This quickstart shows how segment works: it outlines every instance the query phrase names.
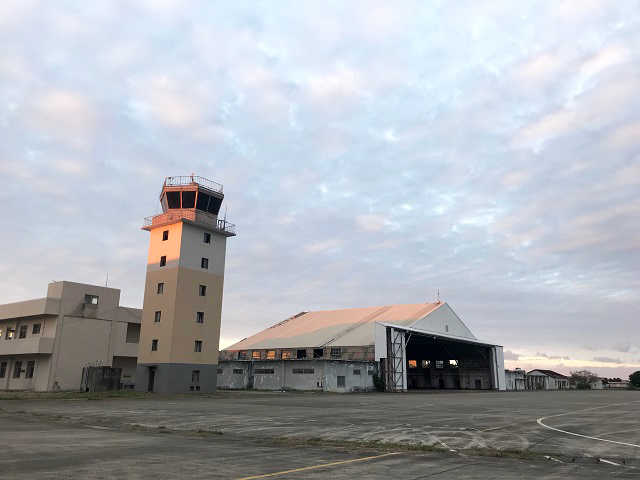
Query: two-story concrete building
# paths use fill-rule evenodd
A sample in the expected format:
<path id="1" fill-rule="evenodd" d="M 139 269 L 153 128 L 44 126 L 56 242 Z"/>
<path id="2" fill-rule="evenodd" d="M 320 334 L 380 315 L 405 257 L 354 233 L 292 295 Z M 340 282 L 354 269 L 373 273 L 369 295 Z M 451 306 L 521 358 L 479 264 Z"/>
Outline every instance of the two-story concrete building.
<path id="1" fill-rule="evenodd" d="M 65 281 L 49 283 L 47 297 L 14 303 L 0 305 L 0 390 L 76 390 L 80 388 L 83 367 L 97 364 L 122 368 L 121 380 L 125 388 L 134 388 L 140 330 L 141 310 L 119 306 L 120 290 Z"/>

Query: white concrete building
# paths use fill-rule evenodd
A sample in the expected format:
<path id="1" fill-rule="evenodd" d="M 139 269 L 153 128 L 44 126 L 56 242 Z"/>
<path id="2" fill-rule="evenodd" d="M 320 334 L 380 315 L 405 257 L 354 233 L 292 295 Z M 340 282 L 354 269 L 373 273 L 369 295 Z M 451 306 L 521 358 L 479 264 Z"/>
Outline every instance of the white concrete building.
<path id="1" fill-rule="evenodd" d="M 83 367 L 97 364 L 122 368 L 121 380 L 125 388 L 134 388 L 141 313 L 139 309 L 119 306 L 120 290 L 112 288 L 62 281 L 49 284 L 46 297 L 27 301 L 0 305 L 0 390 L 76 390 L 80 388 Z"/>
<path id="2" fill-rule="evenodd" d="M 537 370 L 528 371 L 526 375 L 527 389 L 531 389 L 535 390 L 542 389 L 569 389 L 569 377 L 550 370 L 535 369 Z"/>
<path id="3" fill-rule="evenodd" d="M 223 388 L 237 388 L 240 384 L 238 375 L 246 375 L 250 367 L 241 368 L 236 362 L 252 362 L 253 377 L 247 377 L 243 385 L 258 388 L 262 385 L 315 390 L 349 391 L 372 388 L 373 380 L 361 381 L 364 372 L 371 376 L 379 370 L 388 391 L 405 391 L 409 389 L 505 389 L 504 364 L 502 346 L 479 341 L 446 303 L 421 303 L 416 304 L 358 308 L 300 313 L 229 347 L 221 352 L 218 373 L 218 387 Z M 254 373 L 260 371 L 260 377 Z"/>
<path id="4" fill-rule="evenodd" d="M 505 369 L 506 390 L 526 390 L 526 372 L 520 368 L 516 368 L 512 370 Z"/>

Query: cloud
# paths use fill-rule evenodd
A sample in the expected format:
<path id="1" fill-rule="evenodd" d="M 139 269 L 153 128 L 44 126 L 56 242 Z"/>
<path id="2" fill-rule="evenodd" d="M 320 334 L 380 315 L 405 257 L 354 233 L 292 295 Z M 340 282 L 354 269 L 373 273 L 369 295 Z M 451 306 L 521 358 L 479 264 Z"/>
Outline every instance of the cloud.
<path id="1" fill-rule="evenodd" d="M 625 341 L 627 342 L 622 342 L 618 343 L 612 347 L 613 350 L 624 353 L 628 353 L 630 351 L 631 347 L 631 342 L 629 341 Z"/>
<path id="2" fill-rule="evenodd" d="M 504 350 L 504 360 L 509 361 L 516 361 L 520 359 L 520 355 L 515 353 L 510 350 L 506 350 L 505 352 Z"/>
<path id="3" fill-rule="evenodd" d="M 618 358 L 604 357 L 594 357 L 591 361 L 597 362 L 608 363 L 621 364 L 625 363 Z"/>
<path id="4" fill-rule="evenodd" d="M 541 353 L 539 352 L 534 356 L 544 358 L 557 360 L 558 359 L 563 359 L 570 360 L 570 357 L 566 356 L 548 355 L 545 353 Z"/>

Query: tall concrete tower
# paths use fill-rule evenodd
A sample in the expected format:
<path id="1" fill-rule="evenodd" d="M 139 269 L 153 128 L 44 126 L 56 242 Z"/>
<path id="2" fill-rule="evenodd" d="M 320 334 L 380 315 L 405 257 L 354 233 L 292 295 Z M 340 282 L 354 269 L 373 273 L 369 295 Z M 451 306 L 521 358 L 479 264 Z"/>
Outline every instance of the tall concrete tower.
<path id="1" fill-rule="evenodd" d="M 235 235 L 235 226 L 218 217 L 224 196 L 222 185 L 200 177 L 166 177 L 160 197 L 163 213 L 145 219 L 143 229 L 150 232 L 150 241 L 141 326 L 136 382 L 136 390 L 162 393 L 211 392 L 216 388 L 226 244 L 227 238 Z"/>

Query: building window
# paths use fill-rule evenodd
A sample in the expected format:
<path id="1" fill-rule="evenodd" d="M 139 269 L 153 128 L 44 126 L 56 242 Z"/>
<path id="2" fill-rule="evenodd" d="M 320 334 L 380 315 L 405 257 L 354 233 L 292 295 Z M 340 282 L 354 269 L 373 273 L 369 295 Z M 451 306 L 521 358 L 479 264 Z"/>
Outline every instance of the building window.
<path id="1" fill-rule="evenodd" d="M 9 327 L 8 327 L 5 335 L 5 339 L 8 340 L 13 339 L 15 332 L 15 330 Z"/>
<path id="2" fill-rule="evenodd" d="M 247 358 L 247 351 L 239 351 L 238 354 L 238 359 L 242 360 L 246 360 Z"/>
<path id="3" fill-rule="evenodd" d="M 275 350 L 268 350 L 266 356 L 267 359 L 270 360 L 275 360 Z"/>
<path id="4" fill-rule="evenodd" d="M 99 301 L 99 296 L 87 294 L 85 294 L 85 298 L 84 303 L 87 304 L 94 305 L 98 305 Z"/>
<path id="5" fill-rule="evenodd" d="M 199 285 L 199 296 L 206 296 L 206 286 L 204 285 Z"/>
<path id="6" fill-rule="evenodd" d="M 163 294 L 164 288 L 164 283 L 160 282 L 162 283 L 158 283 L 157 288 L 157 294 Z"/>
<path id="7" fill-rule="evenodd" d="M 330 351 L 330 358 L 333 359 L 340 359 L 341 357 L 341 349 L 339 348 L 331 348 Z"/>
<path id="8" fill-rule="evenodd" d="M 322 348 L 318 348 L 313 350 L 313 358 L 323 358 L 324 354 L 324 352 Z"/>
<path id="9" fill-rule="evenodd" d="M 223 369 L 222 368 L 218 368 L 217 370 L 217 374 L 221 374 L 223 373 Z"/>
<path id="10" fill-rule="evenodd" d="M 374 370 L 368 370 L 368 375 L 372 376 L 376 373 L 375 372 Z"/>
<path id="11" fill-rule="evenodd" d="M 292 373 L 295 374 L 312 374 L 314 373 L 314 369 L 312 368 L 293 368 Z"/>
<path id="12" fill-rule="evenodd" d="M 444 361 L 440 360 L 436 360 L 435 364 L 435 368 L 438 369 L 443 369 L 444 367 Z"/>
<path id="13" fill-rule="evenodd" d="M 359 369 L 354 369 L 353 371 L 353 375 L 361 375 L 361 370 Z"/>
<path id="14" fill-rule="evenodd" d="M 155 323 L 159 323 L 161 320 L 161 311 L 157 311 L 155 312 L 154 321 Z"/>
<path id="15" fill-rule="evenodd" d="M 160 267 L 162 267 L 166 266 L 166 256 L 161 256 L 160 261 Z"/>
<path id="16" fill-rule="evenodd" d="M 192 373 L 192 383 L 199 383 L 200 381 L 200 371 L 198 370 L 193 370 Z"/>
<path id="17" fill-rule="evenodd" d="M 208 269 L 208 266 L 209 262 L 208 258 L 202 257 L 201 260 L 201 268 L 204 269 Z"/>
<path id="18" fill-rule="evenodd" d="M 20 325 L 19 337 L 17 338 L 22 339 L 23 339 L 27 337 L 28 326 L 26 325 L 22 325 L 21 327 Z"/>
<path id="19" fill-rule="evenodd" d="M 274 368 L 259 368 L 253 370 L 254 374 L 274 374 Z"/>
<path id="20" fill-rule="evenodd" d="M 430 368 L 430 360 L 423 360 L 421 361 L 422 367 L 423 369 L 427 369 Z"/>
<path id="21" fill-rule="evenodd" d="M 447 325 L 444 327 L 446 328 L 446 332 L 449 332 L 449 326 Z"/>
<path id="22" fill-rule="evenodd" d="M 162 241 L 167 241 L 169 237 L 169 232 L 168 230 L 164 230 L 162 236 Z"/>
<path id="23" fill-rule="evenodd" d="M 409 360 L 408 363 L 408 368 L 417 368 L 417 360 Z"/>
<path id="24" fill-rule="evenodd" d="M 283 360 L 290 359 L 291 357 L 291 352 L 287 350 L 281 352 L 281 357 Z"/>
<path id="25" fill-rule="evenodd" d="M 27 364 L 25 378 L 33 378 L 34 374 L 35 366 L 35 361 L 28 361 Z"/>
<path id="26" fill-rule="evenodd" d="M 301 349 L 297 350 L 296 358 L 299 359 L 305 359 L 307 355 L 307 353 L 306 349 Z"/>
<path id="27" fill-rule="evenodd" d="M 459 368 L 458 367 L 458 360 L 450 360 L 449 363 L 449 367 L 453 369 Z"/>
<path id="28" fill-rule="evenodd" d="M 337 376 L 337 387 L 345 387 L 346 385 L 345 376 Z"/>
<path id="29" fill-rule="evenodd" d="M 204 324 L 204 312 L 197 312 L 196 319 L 196 323 L 202 324 L 203 322 Z"/>
<path id="30" fill-rule="evenodd" d="M 234 368 L 233 370 L 233 374 L 242 374 L 244 373 L 243 369 Z"/>
<path id="31" fill-rule="evenodd" d="M 202 341 L 198 340 L 195 341 L 194 352 L 201 352 L 202 350 Z"/>
<path id="32" fill-rule="evenodd" d="M 1 362 L 0 365 L 0 378 L 5 378 L 6 374 L 7 366 L 7 362 Z"/>
<path id="33" fill-rule="evenodd" d="M 158 339 L 153 339 L 152 342 L 151 347 L 151 351 L 157 351 L 158 347 Z"/>
<path id="34" fill-rule="evenodd" d="M 16 363 L 15 361 L 14 367 L 13 378 L 20 378 L 21 373 L 22 369 L 22 363 L 21 361 L 17 361 Z"/>
<path id="35" fill-rule="evenodd" d="M 33 334 L 39 334 L 41 330 L 41 324 L 37 323 L 39 324 L 33 324 L 32 333 Z M 1 332 L 0 334 L 1 336 Z"/>
<path id="36" fill-rule="evenodd" d="M 261 352 L 259 351 L 255 351 L 255 349 L 252 353 L 252 359 L 257 360 L 261 359 Z"/>
<path id="37" fill-rule="evenodd" d="M 206 232 L 204 234 L 204 243 L 209 244 L 211 243 L 211 234 Z"/>

